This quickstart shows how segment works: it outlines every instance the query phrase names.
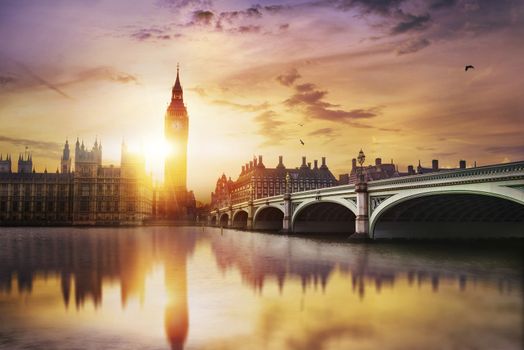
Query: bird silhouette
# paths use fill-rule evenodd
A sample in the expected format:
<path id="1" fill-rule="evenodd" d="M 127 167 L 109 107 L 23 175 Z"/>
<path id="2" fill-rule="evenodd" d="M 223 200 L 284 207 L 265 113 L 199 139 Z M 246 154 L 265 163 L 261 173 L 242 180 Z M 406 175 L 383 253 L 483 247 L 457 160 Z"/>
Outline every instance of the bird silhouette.
<path id="1" fill-rule="evenodd" d="M 305 125 L 303 124 L 299 124 L 301 123 L 297 124 L 302 127 Z"/>
<path id="2" fill-rule="evenodd" d="M 468 71 L 468 69 L 472 69 L 476 68 L 472 65 L 466 65 L 465 67 L 465 71 Z"/>
<path id="3" fill-rule="evenodd" d="M 305 144 L 300 138 L 300 142 L 302 145 L 306 145 Z"/>

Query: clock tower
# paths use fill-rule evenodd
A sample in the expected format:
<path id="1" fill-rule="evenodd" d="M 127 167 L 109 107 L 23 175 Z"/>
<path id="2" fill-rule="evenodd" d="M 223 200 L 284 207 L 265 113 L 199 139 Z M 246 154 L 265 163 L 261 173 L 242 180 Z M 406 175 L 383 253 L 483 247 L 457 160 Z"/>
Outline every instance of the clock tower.
<path id="1" fill-rule="evenodd" d="M 171 100 L 165 115 L 165 139 L 169 145 L 170 149 L 165 160 L 165 176 L 164 176 L 167 205 L 167 214 L 172 217 L 175 213 L 185 215 L 179 212 L 185 205 L 187 194 L 187 184 L 186 180 L 187 174 L 187 153 L 188 131 L 188 114 L 183 99 L 183 90 L 180 81 L 178 64 L 177 66 L 177 74 L 175 83 L 172 90 Z"/>

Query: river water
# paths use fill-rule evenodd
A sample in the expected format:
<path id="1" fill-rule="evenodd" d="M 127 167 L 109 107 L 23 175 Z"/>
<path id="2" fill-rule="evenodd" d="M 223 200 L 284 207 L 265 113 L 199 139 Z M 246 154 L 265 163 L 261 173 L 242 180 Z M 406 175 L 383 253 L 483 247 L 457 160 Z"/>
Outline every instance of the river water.
<path id="1" fill-rule="evenodd" d="M 491 243 L 451 242 L 349 244 L 340 238 L 295 237 L 212 228 L 184 227 L 141 227 L 129 228 L 0 228 L 0 349 L 336 349 L 521 349 L 523 344 L 523 273 L 522 242 Z"/>

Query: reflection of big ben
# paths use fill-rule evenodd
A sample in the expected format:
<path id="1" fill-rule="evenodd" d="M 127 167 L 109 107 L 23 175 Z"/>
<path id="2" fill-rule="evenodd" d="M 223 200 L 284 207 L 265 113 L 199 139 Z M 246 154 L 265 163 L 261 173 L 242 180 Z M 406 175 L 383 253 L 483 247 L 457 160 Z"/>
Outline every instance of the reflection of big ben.
<path id="1" fill-rule="evenodd" d="M 165 138 L 171 148 L 165 160 L 165 188 L 169 195 L 169 201 L 175 200 L 178 205 L 171 203 L 168 210 L 171 214 L 178 209 L 176 206 L 184 205 L 187 191 L 186 177 L 187 167 L 188 118 L 188 114 L 183 99 L 183 92 L 179 77 L 179 69 L 177 65 L 177 75 L 175 84 L 172 89 L 172 96 L 170 104 L 166 112 L 165 119 Z"/>
<path id="2" fill-rule="evenodd" d="M 167 303 L 165 307 L 164 321 L 166 336 L 172 350 L 183 350 L 188 335 L 189 327 L 188 293 L 187 278 L 187 263 L 188 255 L 193 251 L 195 243 L 195 237 L 185 234 L 179 234 L 177 235 L 169 236 L 167 241 L 159 242 L 166 248 L 165 263 L 165 284 L 167 297 Z"/>

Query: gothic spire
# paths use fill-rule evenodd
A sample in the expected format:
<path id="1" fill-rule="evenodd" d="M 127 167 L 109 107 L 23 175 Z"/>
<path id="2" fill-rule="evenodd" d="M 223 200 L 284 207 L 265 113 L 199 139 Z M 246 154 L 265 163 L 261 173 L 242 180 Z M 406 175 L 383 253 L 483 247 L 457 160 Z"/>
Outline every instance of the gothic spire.
<path id="1" fill-rule="evenodd" d="M 175 83 L 172 90 L 172 99 L 182 99 L 183 90 L 180 82 L 179 73 L 179 65 L 177 62 L 177 74 Z"/>

